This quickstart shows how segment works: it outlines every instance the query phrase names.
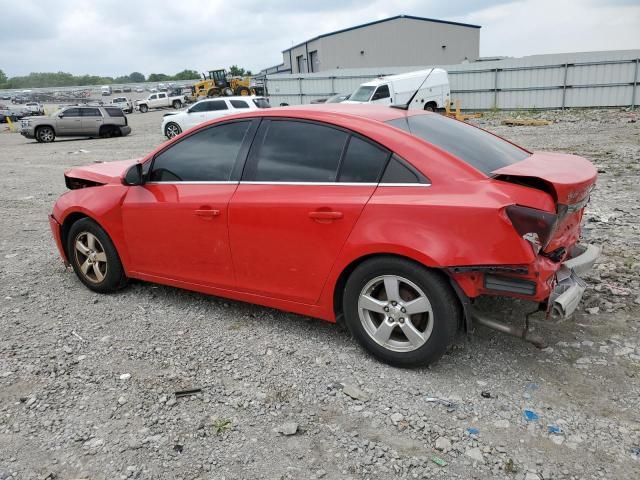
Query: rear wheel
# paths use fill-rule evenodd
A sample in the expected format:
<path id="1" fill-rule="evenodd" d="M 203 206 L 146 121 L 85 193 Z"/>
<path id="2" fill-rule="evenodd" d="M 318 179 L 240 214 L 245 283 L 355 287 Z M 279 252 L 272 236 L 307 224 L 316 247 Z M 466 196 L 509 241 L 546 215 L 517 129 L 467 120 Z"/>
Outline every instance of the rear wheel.
<path id="1" fill-rule="evenodd" d="M 425 105 L 424 110 L 427 111 L 435 112 L 437 108 L 437 104 L 434 102 L 429 102 Z"/>
<path id="2" fill-rule="evenodd" d="M 148 112 L 148 106 L 145 104 L 141 104 L 143 105 L 140 105 L 139 109 L 141 113 L 145 113 Z"/>
<path id="3" fill-rule="evenodd" d="M 222 91 L 222 94 L 225 96 L 233 96 L 234 94 L 233 90 L 229 87 L 225 87 Z"/>
<path id="4" fill-rule="evenodd" d="M 172 104 L 172 105 L 174 109 L 178 109 L 181 108 L 182 104 L 179 100 L 174 100 Z"/>
<path id="5" fill-rule="evenodd" d="M 182 131 L 180 127 L 177 123 L 173 122 L 169 122 L 165 127 L 165 136 L 170 139 L 182 133 Z"/>
<path id="6" fill-rule="evenodd" d="M 54 141 L 55 137 L 55 133 L 52 128 L 47 126 L 43 126 L 38 128 L 35 135 L 37 141 L 41 143 L 49 143 Z"/>
<path id="7" fill-rule="evenodd" d="M 126 277 L 116 249 L 106 232 L 95 222 L 87 217 L 74 223 L 71 227 L 68 235 L 67 248 L 68 257 L 77 276 L 89 289 L 102 293 L 113 292 L 126 284 Z"/>
<path id="8" fill-rule="evenodd" d="M 449 284 L 440 275 L 406 259 L 391 257 L 380 257 L 366 261 L 356 268 L 347 281 L 343 299 L 344 312 L 347 325 L 355 339 L 381 361 L 397 366 L 410 367 L 430 364 L 440 359 L 454 339 L 461 313 L 457 299 Z"/>

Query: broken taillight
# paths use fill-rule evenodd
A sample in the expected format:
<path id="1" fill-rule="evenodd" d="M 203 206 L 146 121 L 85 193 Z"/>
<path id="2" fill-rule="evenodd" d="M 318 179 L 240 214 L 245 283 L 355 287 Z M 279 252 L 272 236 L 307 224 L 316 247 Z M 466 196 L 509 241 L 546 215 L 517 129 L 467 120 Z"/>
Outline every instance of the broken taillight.
<path id="1" fill-rule="evenodd" d="M 558 215 L 533 208 L 516 205 L 511 205 L 506 207 L 506 213 L 515 229 L 523 238 L 531 243 L 536 253 L 547 246 L 551 240 L 558 222 Z"/>

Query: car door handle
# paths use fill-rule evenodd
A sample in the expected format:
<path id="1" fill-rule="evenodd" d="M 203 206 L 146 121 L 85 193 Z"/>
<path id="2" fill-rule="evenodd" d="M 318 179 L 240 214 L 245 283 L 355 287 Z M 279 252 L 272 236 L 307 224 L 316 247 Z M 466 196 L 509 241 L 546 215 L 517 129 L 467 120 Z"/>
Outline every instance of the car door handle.
<path id="1" fill-rule="evenodd" d="M 343 218 L 343 213 L 338 211 L 312 211 L 308 214 L 311 219 L 317 220 L 337 220 Z"/>
<path id="2" fill-rule="evenodd" d="M 194 212 L 196 216 L 198 216 L 206 218 L 212 218 L 220 215 L 220 210 L 216 209 L 198 209 Z"/>

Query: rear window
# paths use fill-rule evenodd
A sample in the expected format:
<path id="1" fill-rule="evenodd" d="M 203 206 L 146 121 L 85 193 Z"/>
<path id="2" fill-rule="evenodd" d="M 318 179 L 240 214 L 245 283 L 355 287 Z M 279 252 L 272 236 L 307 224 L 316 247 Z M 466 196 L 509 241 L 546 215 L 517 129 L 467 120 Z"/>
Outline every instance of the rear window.
<path id="1" fill-rule="evenodd" d="M 521 161 L 530 156 L 529 152 L 518 147 L 489 133 L 460 121 L 433 114 L 409 116 L 385 122 L 410 133 L 452 154 L 487 175 L 498 169 Z"/>
<path id="2" fill-rule="evenodd" d="M 119 108 L 115 107 L 105 107 L 106 112 L 112 117 L 124 117 L 125 115 L 123 111 Z"/>

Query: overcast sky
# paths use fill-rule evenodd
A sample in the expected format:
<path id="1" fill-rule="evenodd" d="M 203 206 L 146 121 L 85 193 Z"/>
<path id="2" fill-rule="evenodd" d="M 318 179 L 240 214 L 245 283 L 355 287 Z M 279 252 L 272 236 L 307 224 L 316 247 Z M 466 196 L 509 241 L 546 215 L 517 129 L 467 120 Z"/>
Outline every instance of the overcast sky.
<path id="1" fill-rule="evenodd" d="M 23 75 L 33 71 L 59 71 L 114 76 L 140 71 L 146 75 L 153 72 L 172 74 L 186 68 L 201 71 L 236 64 L 256 72 L 265 67 L 281 63 L 283 49 L 322 33 L 400 14 L 415 15 L 481 25 L 480 48 L 482 56 L 506 55 L 511 56 L 565 52 L 640 48 L 640 0 L 486 0 L 246 0 L 242 1 L 192 0 L 46 0 L 0 0 L 0 68 L 9 76 Z"/>

